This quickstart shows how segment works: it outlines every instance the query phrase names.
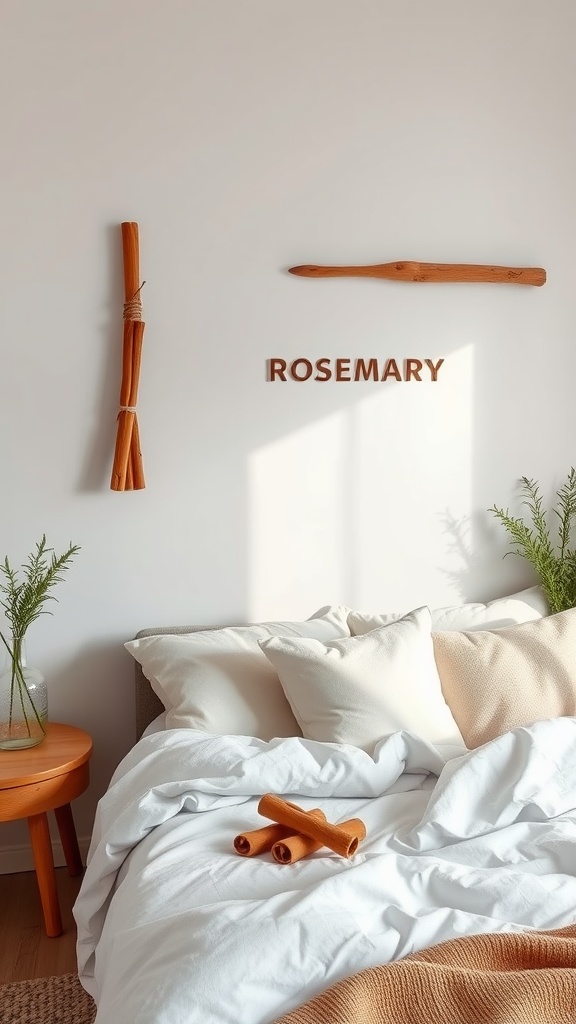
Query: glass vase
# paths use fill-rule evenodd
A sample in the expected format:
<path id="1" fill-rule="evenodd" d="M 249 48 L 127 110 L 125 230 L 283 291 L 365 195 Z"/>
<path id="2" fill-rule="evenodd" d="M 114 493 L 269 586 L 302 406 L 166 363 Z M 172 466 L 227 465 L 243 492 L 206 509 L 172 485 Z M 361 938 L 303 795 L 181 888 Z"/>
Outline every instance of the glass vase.
<path id="1" fill-rule="evenodd" d="M 44 677 L 40 671 L 27 665 L 24 638 L 12 637 L 8 644 L 8 649 L 4 648 L 4 664 L 0 673 L 0 749 L 10 749 L 27 748 L 38 744 L 45 738 L 47 717 L 47 689 Z"/>

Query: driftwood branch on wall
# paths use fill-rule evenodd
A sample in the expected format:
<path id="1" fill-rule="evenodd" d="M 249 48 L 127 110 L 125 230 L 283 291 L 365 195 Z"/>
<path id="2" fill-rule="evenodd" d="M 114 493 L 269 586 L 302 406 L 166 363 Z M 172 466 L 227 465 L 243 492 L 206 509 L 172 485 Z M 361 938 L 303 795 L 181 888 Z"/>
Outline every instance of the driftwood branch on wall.
<path id="1" fill-rule="evenodd" d="M 406 282 L 483 283 L 501 283 L 540 286 L 546 282 L 546 270 L 535 267 L 512 267 L 491 265 L 426 263 L 413 261 L 397 261 L 382 264 L 363 266 L 321 266 L 308 264 L 289 268 L 291 274 L 306 277 L 367 277 Z"/>

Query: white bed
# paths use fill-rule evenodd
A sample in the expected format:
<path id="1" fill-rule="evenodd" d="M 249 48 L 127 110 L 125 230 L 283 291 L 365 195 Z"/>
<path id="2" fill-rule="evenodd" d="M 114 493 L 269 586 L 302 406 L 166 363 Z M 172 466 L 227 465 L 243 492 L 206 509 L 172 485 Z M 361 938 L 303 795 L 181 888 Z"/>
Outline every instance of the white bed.
<path id="1" fill-rule="evenodd" d="M 370 753 L 353 745 L 293 736 L 270 739 L 218 733 L 196 728 L 167 728 L 161 715 L 122 762 L 98 808 L 87 870 L 75 909 L 80 979 L 98 1003 L 97 1024 L 131 1021 L 140 1024 L 270 1024 L 334 983 L 364 968 L 391 961 L 454 936 L 560 927 L 574 923 L 576 902 L 576 718 L 564 714 L 510 730 L 473 750 L 434 743 L 407 729 L 393 731 L 377 741 Z M 278 865 L 269 852 L 251 860 L 237 856 L 232 847 L 234 835 L 267 823 L 257 812 L 258 797 L 268 792 L 286 795 L 304 809 L 321 808 L 332 823 L 359 816 L 367 826 L 367 838 L 349 861 L 324 848 L 295 865 Z"/>

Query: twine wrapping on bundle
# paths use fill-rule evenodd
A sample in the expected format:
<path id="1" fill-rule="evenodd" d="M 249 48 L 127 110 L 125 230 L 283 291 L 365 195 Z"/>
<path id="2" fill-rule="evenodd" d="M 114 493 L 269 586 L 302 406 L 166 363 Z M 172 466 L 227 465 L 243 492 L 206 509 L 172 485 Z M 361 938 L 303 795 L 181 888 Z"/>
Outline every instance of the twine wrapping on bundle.
<path id="1" fill-rule="evenodd" d="M 141 322 L 142 320 L 142 303 L 140 295 L 141 290 L 146 283 L 144 280 L 133 296 L 124 302 L 123 309 L 123 319 L 132 321 Z"/>

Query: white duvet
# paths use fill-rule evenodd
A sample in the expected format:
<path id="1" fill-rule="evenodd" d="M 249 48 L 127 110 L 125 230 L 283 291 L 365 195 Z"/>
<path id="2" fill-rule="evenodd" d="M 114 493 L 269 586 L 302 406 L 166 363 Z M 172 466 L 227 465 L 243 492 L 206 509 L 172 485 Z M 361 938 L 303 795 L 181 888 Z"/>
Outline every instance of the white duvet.
<path id="1" fill-rule="evenodd" d="M 366 967 L 384 963 L 459 934 L 560 927 L 576 921 L 576 718 L 561 718 L 511 732 L 479 749 L 454 758 L 409 734 L 400 732 L 381 741 L 373 757 L 355 748 L 296 739 L 266 742 L 244 737 L 219 737 L 188 730 L 172 730 L 143 738 L 120 765 L 98 809 L 87 870 L 76 906 L 80 979 L 98 1003 L 97 1024 L 268 1024 L 340 979 Z M 267 791 L 285 795 L 305 808 L 321 807 L 331 822 L 362 816 L 369 835 L 349 862 L 324 849 L 296 865 L 277 865 L 268 854 L 251 860 L 234 854 L 231 841 L 238 832 L 268 823 L 257 814 L 258 797 Z"/>

